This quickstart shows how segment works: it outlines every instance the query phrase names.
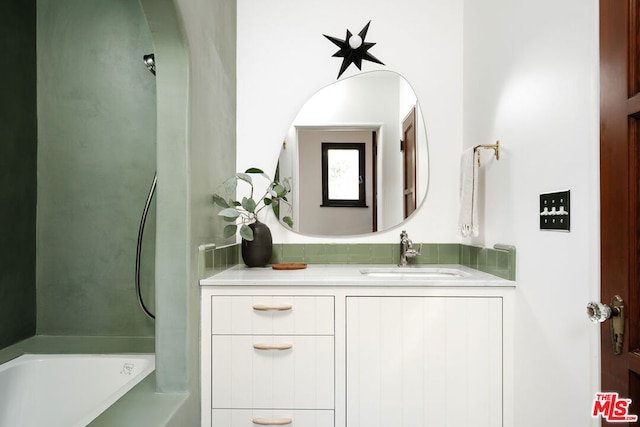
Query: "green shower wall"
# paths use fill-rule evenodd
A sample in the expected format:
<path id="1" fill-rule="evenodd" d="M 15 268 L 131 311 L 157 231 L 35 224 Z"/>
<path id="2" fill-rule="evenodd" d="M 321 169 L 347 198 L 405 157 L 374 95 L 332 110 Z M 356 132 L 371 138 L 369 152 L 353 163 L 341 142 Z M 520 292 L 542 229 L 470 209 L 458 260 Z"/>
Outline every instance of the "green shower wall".
<path id="1" fill-rule="evenodd" d="M 142 63 L 142 56 L 153 51 L 151 36 L 138 0 L 37 0 L 38 139 L 37 286 L 37 333 L 55 335 L 91 335 L 150 336 L 154 334 L 154 323 L 145 316 L 137 305 L 134 283 L 135 248 L 140 217 L 155 170 L 156 108 L 155 78 Z M 147 226 L 142 273 L 146 301 L 153 307 L 155 210 L 151 210 Z"/>
<path id="2" fill-rule="evenodd" d="M 8 0 L 0 3 L 0 74 L 3 80 L 0 89 L 0 168 L 0 349 L 34 334 L 36 321 L 35 250 L 37 122 L 36 117 L 36 42 L 35 38 L 36 10 L 35 0 Z"/>

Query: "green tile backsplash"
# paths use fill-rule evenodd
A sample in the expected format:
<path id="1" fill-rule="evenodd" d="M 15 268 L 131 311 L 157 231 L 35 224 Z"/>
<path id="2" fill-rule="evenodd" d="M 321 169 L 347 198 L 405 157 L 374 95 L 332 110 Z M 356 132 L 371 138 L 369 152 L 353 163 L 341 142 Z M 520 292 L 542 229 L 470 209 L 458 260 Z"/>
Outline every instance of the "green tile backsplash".
<path id="1" fill-rule="evenodd" d="M 345 264 L 397 264 L 399 260 L 399 244 L 274 244 L 271 263 Z M 419 257 L 409 260 L 409 264 L 460 264 L 510 280 L 515 280 L 515 247 L 506 245 L 496 245 L 493 249 L 465 245 L 455 243 L 451 244 L 423 244 L 422 253 Z M 239 243 L 215 249 L 214 269 L 215 273 L 225 270 L 242 261 Z"/>
<path id="2" fill-rule="evenodd" d="M 470 246 L 464 245 L 460 245 L 460 264 L 510 280 L 515 280 L 515 247 L 507 245 L 495 245 L 494 249 Z"/>
<path id="3" fill-rule="evenodd" d="M 225 270 L 237 264 L 241 261 L 240 248 L 240 244 L 232 244 L 226 246 L 216 247 L 214 252 L 213 269 L 213 274 L 215 274 Z"/>

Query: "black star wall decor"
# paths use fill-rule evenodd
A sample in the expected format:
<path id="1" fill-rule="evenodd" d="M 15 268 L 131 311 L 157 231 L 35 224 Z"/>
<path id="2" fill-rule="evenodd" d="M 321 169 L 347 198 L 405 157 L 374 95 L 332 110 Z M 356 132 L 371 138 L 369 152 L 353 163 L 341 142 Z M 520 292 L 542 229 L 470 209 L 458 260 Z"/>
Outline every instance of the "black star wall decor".
<path id="1" fill-rule="evenodd" d="M 364 42 L 371 21 L 369 21 L 359 34 L 354 36 L 347 28 L 345 41 L 340 39 L 326 35 L 325 37 L 341 49 L 332 56 L 334 57 L 343 57 L 343 61 L 338 75 L 338 79 L 353 62 L 360 71 L 363 59 L 383 65 L 386 65 L 367 51 L 377 43 Z"/>

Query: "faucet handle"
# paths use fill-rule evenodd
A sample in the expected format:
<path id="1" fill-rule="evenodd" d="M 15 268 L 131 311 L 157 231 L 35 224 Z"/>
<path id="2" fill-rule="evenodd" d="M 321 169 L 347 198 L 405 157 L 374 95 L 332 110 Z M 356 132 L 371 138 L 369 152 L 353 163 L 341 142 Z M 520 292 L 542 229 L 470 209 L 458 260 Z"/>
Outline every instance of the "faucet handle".
<path id="1" fill-rule="evenodd" d="M 408 253 L 410 253 L 410 256 L 413 257 L 420 256 L 421 254 L 422 248 L 422 244 L 421 242 L 418 249 L 413 248 L 412 244 L 409 245 Z"/>
<path id="2" fill-rule="evenodd" d="M 422 242 L 417 250 L 411 246 L 413 245 L 408 245 L 410 246 L 406 249 L 405 256 L 408 257 L 413 258 L 421 255 L 422 246 Z"/>

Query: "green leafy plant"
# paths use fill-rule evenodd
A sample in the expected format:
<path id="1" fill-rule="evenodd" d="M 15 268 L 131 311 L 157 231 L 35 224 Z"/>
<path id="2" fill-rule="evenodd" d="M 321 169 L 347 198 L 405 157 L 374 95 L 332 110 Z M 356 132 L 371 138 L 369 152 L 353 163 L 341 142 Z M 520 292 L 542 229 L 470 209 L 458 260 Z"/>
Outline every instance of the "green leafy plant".
<path id="1" fill-rule="evenodd" d="M 218 214 L 223 217 L 225 221 L 234 223 L 224 227 L 224 237 L 232 237 L 239 228 L 241 237 L 249 241 L 253 241 L 253 230 L 247 225 L 257 221 L 259 212 L 268 206 L 271 207 L 277 218 L 280 218 L 280 207 L 282 203 L 291 206 L 286 196 L 291 190 L 290 179 L 278 180 L 273 180 L 259 168 L 249 168 L 243 173 L 239 172 L 225 181 L 221 186 L 221 191 L 213 195 L 213 200 L 215 204 L 223 208 Z M 269 183 L 263 195 L 258 198 L 254 198 L 254 181 L 251 175 L 259 175 L 265 178 Z M 239 181 L 247 184 L 251 187 L 249 197 L 243 197 L 241 201 L 235 199 L 237 186 Z M 283 216 L 282 221 L 290 227 L 293 227 L 293 219 L 289 216 Z"/>

